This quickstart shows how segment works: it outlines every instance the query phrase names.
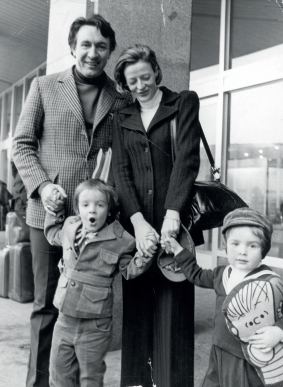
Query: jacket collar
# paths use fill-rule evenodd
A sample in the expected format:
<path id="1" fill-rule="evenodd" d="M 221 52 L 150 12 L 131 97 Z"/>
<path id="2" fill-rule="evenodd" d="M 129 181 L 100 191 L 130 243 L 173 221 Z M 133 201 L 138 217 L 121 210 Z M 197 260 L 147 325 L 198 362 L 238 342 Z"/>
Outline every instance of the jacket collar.
<path id="1" fill-rule="evenodd" d="M 163 86 L 159 88 L 163 93 L 160 105 L 148 129 L 148 131 L 157 124 L 162 121 L 165 120 L 174 115 L 178 112 L 178 106 L 175 106 L 175 102 L 181 97 L 178 93 L 170 91 L 170 90 Z M 128 107 L 121 110 L 120 113 L 127 115 L 121 122 L 121 123 L 124 128 L 141 131 L 143 132 L 143 126 L 140 114 L 140 105 L 137 100 Z"/>
<path id="2" fill-rule="evenodd" d="M 108 224 L 100 230 L 98 232 L 96 236 L 92 239 L 90 239 L 88 243 L 116 239 L 117 237 L 121 238 L 123 234 L 123 230 L 124 230 L 120 223 L 116 221 L 112 223 Z M 71 217 L 68 224 L 67 229 L 66 235 L 70 245 L 74 248 L 74 243 L 77 231 L 80 226 L 82 226 L 82 222 L 80 216 L 73 216 L 75 217 Z"/>
<path id="3" fill-rule="evenodd" d="M 57 79 L 59 84 L 59 89 L 61 92 L 63 97 L 79 121 L 84 128 L 85 126 L 85 122 L 81 105 L 73 73 L 73 67 L 68 69 L 61 73 L 59 75 Z M 99 124 L 109 111 L 112 105 L 113 105 L 117 98 L 123 99 L 123 96 L 117 91 L 115 86 L 115 82 L 107 76 L 106 82 L 102 88 L 99 98 L 93 125 L 94 129 Z"/>

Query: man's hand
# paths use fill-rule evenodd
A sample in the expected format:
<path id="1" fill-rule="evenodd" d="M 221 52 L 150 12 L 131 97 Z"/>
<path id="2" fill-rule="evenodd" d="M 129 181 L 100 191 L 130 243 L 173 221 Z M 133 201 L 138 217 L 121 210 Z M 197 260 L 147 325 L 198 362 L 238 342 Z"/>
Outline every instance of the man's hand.
<path id="1" fill-rule="evenodd" d="M 50 183 L 46 185 L 45 185 L 41 192 L 41 199 L 44 206 L 45 211 L 51 215 L 56 216 L 56 213 L 63 209 L 67 196 L 66 192 L 65 191 L 61 186 L 57 184 Z"/>

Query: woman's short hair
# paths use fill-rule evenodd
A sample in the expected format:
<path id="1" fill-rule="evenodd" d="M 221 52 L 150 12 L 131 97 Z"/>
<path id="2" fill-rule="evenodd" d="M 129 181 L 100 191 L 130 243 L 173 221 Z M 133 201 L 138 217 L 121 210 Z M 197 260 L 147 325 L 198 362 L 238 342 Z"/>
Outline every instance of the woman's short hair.
<path id="1" fill-rule="evenodd" d="M 157 60 L 155 52 L 146 45 L 138 44 L 129 47 L 124 50 L 118 59 L 117 63 L 114 70 L 114 77 L 118 85 L 124 90 L 130 91 L 127 85 L 124 73 L 127 66 L 132 65 L 136 63 L 141 60 L 142 60 L 150 64 L 153 70 L 157 72 L 156 85 L 160 84 L 162 79 L 162 72 Z"/>
<path id="2" fill-rule="evenodd" d="M 260 227 L 254 226 L 249 226 L 253 234 L 259 238 L 261 242 L 262 260 L 266 256 L 271 247 L 271 242 L 270 237 L 265 231 L 265 230 Z M 223 246 L 226 251 L 227 249 L 227 240 L 229 236 L 231 231 L 234 227 L 229 227 L 231 228 L 228 228 L 223 236 Z M 239 226 L 234 226 L 237 227 L 241 227 Z"/>
<path id="3" fill-rule="evenodd" d="M 82 182 L 76 187 L 73 199 L 73 207 L 74 211 L 78 216 L 79 212 L 78 206 L 79 198 L 81 192 L 87 189 L 92 190 L 98 190 L 106 196 L 108 201 L 109 211 L 111 214 L 111 219 L 114 220 L 118 210 L 118 196 L 116 192 L 115 188 L 110 185 L 99 179 L 89 179 Z"/>
<path id="4" fill-rule="evenodd" d="M 80 28 L 85 25 L 93 26 L 100 30 L 101 35 L 105 38 L 109 38 L 110 42 L 110 51 L 113 52 L 116 46 L 116 42 L 115 33 L 110 24 L 110 23 L 105 20 L 100 14 L 95 14 L 88 18 L 80 17 L 75 20 L 72 24 L 69 31 L 68 42 L 72 52 L 76 48 L 77 38 L 77 34 Z"/>

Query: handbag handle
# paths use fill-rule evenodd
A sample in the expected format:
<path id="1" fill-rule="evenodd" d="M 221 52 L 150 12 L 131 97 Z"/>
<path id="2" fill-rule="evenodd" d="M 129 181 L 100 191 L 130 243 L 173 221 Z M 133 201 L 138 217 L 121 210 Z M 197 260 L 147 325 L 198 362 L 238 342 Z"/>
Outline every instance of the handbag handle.
<path id="1" fill-rule="evenodd" d="M 210 163 L 214 180 L 219 181 L 220 181 L 221 173 L 220 168 L 215 167 L 215 162 L 212 154 L 206 139 L 205 135 L 201 126 L 200 124 L 200 136 L 202 140 L 204 147 L 205 150 Z M 176 145 L 177 127 L 176 116 L 171 119 L 170 124 L 171 139 L 172 139 L 171 143 L 171 147 L 173 163 L 174 163 L 176 156 Z M 215 176 L 218 174 L 218 177 Z"/>

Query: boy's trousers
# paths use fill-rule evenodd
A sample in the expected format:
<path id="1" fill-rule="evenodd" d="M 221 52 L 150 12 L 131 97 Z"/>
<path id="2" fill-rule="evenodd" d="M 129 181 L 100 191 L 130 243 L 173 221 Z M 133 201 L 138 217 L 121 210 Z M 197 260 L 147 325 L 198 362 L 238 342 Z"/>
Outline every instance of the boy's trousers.
<path id="1" fill-rule="evenodd" d="M 87 319 L 71 317 L 60 313 L 54 329 L 51 352 L 50 363 L 50 387 L 103 387 L 103 379 L 106 368 L 104 358 L 109 347 L 111 337 L 112 325 L 112 318 L 94 319 Z"/>

